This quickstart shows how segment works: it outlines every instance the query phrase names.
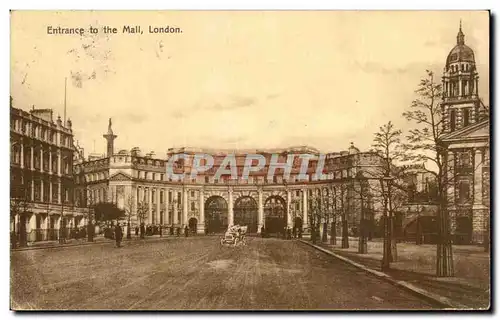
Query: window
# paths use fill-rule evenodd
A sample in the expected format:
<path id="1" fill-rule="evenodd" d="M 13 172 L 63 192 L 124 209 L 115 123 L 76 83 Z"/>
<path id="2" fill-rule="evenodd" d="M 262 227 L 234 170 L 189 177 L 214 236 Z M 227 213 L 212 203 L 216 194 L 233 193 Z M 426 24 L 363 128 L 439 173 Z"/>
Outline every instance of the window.
<path id="1" fill-rule="evenodd" d="M 172 200 L 172 193 L 170 190 L 168 193 L 168 199 L 170 203 Z"/>
<path id="2" fill-rule="evenodd" d="M 296 190 L 296 196 L 299 197 L 300 195 L 300 190 Z"/>
<path id="3" fill-rule="evenodd" d="M 163 181 L 164 179 L 164 174 L 160 174 L 160 180 Z"/>
<path id="4" fill-rule="evenodd" d="M 195 211 L 195 202 L 191 202 L 191 211 Z"/>
<path id="5" fill-rule="evenodd" d="M 156 180 L 156 174 L 154 173 L 152 173 L 152 180 Z"/>
<path id="6" fill-rule="evenodd" d="M 207 176 L 205 176 L 205 183 L 209 183 L 209 177 Z"/>
<path id="7" fill-rule="evenodd" d="M 464 127 L 469 125 L 469 109 L 467 108 L 463 110 Z"/>
<path id="8" fill-rule="evenodd" d="M 450 113 L 450 130 L 453 131 L 455 130 L 456 126 L 456 112 L 455 110 L 451 110 Z"/>
<path id="9" fill-rule="evenodd" d="M 162 191 L 164 190 L 160 191 L 160 203 L 164 203 L 164 191 Z"/>
<path id="10" fill-rule="evenodd" d="M 195 197 L 195 193 L 192 189 L 191 193 L 191 197 L 194 198 Z"/>

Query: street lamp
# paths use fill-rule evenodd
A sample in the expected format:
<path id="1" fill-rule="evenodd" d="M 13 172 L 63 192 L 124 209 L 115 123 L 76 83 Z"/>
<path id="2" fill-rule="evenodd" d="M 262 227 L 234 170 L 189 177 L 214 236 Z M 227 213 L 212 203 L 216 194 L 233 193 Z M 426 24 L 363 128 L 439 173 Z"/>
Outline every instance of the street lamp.
<path id="1" fill-rule="evenodd" d="M 382 271 L 390 269 L 390 235 L 389 231 L 388 210 L 388 203 L 389 191 L 390 185 L 392 181 L 392 177 L 388 176 L 384 176 L 379 183 L 381 183 L 384 205 L 383 215 L 384 223 L 384 227 L 383 250 L 383 254 L 381 266 Z"/>

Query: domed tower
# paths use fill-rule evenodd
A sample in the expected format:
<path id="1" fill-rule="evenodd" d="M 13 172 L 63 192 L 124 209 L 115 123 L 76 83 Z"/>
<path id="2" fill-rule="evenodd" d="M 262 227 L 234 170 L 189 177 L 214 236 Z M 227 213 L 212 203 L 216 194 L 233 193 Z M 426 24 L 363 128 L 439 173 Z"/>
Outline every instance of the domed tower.
<path id="1" fill-rule="evenodd" d="M 477 72 L 473 50 L 465 44 L 465 36 L 462 30 L 461 21 L 457 37 L 457 45 L 452 49 L 447 58 L 442 80 L 443 90 L 443 101 L 442 106 L 443 120 L 443 128 L 446 134 L 462 128 L 479 121 L 481 117 L 480 112 L 480 101 L 478 97 L 478 81 L 479 77 Z"/>

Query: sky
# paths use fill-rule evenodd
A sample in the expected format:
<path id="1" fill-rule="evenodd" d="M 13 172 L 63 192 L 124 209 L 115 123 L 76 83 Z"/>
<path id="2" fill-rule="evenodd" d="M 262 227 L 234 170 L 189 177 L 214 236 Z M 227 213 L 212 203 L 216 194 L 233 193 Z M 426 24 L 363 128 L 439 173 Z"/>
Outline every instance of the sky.
<path id="1" fill-rule="evenodd" d="M 303 145 L 312 146 L 324 152 L 346 151 L 351 141 L 362 150 L 370 149 L 377 128 L 390 121 L 405 132 L 410 126 L 401 115 L 416 97 L 414 91 L 427 68 L 440 77 L 449 51 L 455 46 L 460 20 L 467 44 L 474 50 L 479 76 L 479 93 L 484 102 L 489 105 L 489 14 L 485 11 L 255 11 L 138 11 L 134 12 L 116 11 L 13 11 L 11 15 L 11 93 L 15 106 L 27 110 L 31 108 L 51 108 L 63 117 L 65 84 L 67 78 L 66 101 L 68 118 L 72 120 L 75 139 L 87 152 L 105 153 L 107 143 L 102 136 L 107 131 L 108 119 L 112 118 L 114 132 L 118 137 L 115 142 L 115 151 L 138 147 L 145 153 L 153 151 L 159 156 L 165 155 L 168 148 L 185 146 L 228 149 L 241 148 L 275 148 Z M 47 26 L 85 28 L 84 36 L 47 34 Z M 164 27 L 181 27 L 182 34 L 148 34 L 148 27 Z M 122 34 L 122 27 L 140 25 L 144 34 Z M 118 34 L 103 34 L 103 26 L 117 27 Z M 99 34 L 89 34 L 89 26 L 99 28 Z"/>

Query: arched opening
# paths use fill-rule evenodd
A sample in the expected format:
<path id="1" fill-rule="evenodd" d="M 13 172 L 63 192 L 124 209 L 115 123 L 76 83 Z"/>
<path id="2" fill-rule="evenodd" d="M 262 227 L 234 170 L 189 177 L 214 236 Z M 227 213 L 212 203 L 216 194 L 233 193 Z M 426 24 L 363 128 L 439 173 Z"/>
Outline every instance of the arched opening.
<path id="1" fill-rule="evenodd" d="M 197 230 L 197 219 L 195 218 L 190 218 L 188 222 L 188 226 L 190 233 L 196 234 Z"/>
<path id="2" fill-rule="evenodd" d="M 244 196 L 237 199 L 235 203 L 234 210 L 234 225 L 248 226 L 247 233 L 256 233 L 258 225 L 258 208 L 257 203 L 252 197 L 248 196 Z"/>
<path id="3" fill-rule="evenodd" d="M 279 234 L 283 232 L 286 225 L 286 201 L 281 197 L 276 195 L 270 197 L 266 199 L 264 206 L 264 210 L 265 220 L 264 224 L 265 230 L 267 234 Z"/>
<path id="4" fill-rule="evenodd" d="M 204 209 L 205 215 L 205 227 L 208 233 L 218 233 L 223 232 L 227 229 L 228 221 L 228 206 L 226 200 L 220 196 L 212 196 L 206 200 Z"/>

